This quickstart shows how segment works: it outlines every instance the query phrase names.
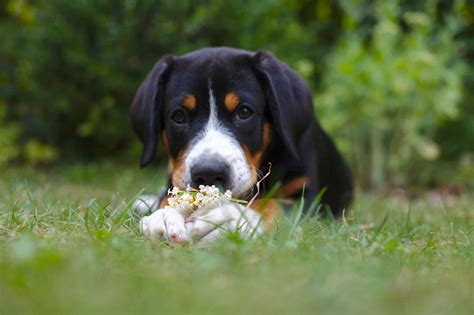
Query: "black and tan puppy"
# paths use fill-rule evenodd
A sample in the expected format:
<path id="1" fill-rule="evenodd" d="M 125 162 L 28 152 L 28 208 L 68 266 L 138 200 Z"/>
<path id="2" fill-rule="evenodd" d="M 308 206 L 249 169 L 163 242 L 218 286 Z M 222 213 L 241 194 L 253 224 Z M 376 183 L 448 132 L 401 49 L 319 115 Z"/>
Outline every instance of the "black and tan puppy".
<path id="1" fill-rule="evenodd" d="M 131 109 L 133 127 L 144 146 L 140 164 L 143 168 L 154 159 L 157 145 L 160 139 L 169 156 L 169 184 L 182 188 L 215 184 L 232 191 L 234 197 L 247 200 L 254 195 L 256 181 L 267 172 L 270 162 L 273 170 L 261 187 L 269 188 L 280 182 L 277 198 L 298 200 L 303 193 L 308 206 L 322 188 L 327 188 L 322 200 L 336 216 L 351 202 L 353 191 L 351 172 L 331 140 L 315 119 L 311 92 L 299 76 L 270 53 L 263 51 L 253 52 L 229 48 L 204 48 L 179 57 L 171 56 L 163 57 L 156 64 L 138 90 Z M 193 214 L 193 219 L 188 221 L 172 209 L 159 209 L 149 216 L 144 218 L 141 223 L 143 234 L 150 236 L 161 236 L 174 242 L 187 242 L 191 236 L 210 240 L 216 238 L 225 227 L 232 228 L 244 224 L 255 228 L 260 221 L 269 222 L 276 214 L 277 202 L 272 201 L 260 211 L 240 206 L 236 211 L 224 206 L 207 212 Z M 264 188 L 260 195 L 264 198 Z"/>

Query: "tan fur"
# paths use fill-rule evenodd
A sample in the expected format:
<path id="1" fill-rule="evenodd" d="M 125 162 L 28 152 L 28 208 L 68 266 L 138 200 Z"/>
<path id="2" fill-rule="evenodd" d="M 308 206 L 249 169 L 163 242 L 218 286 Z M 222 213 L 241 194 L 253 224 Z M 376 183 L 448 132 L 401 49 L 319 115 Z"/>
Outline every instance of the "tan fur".
<path id="1" fill-rule="evenodd" d="M 184 107 L 191 111 L 192 111 L 195 109 L 196 105 L 196 99 L 194 95 L 190 94 L 187 94 L 183 100 L 183 103 L 182 103 Z"/>
<path id="2" fill-rule="evenodd" d="M 240 97 L 235 93 L 233 92 L 229 92 L 225 97 L 224 103 L 229 112 L 233 112 L 237 107 L 240 101 Z"/>
<path id="3" fill-rule="evenodd" d="M 266 150 L 271 140 L 271 126 L 269 123 L 265 123 L 263 127 L 263 136 L 262 141 L 263 145 L 262 146 L 264 151 Z"/>
<path id="4" fill-rule="evenodd" d="M 251 174 L 251 178 L 253 183 L 256 183 L 257 179 L 257 170 L 260 164 L 263 151 L 258 151 L 255 155 L 251 153 L 247 146 L 242 144 L 242 148 L 244 152 L 246 157 L 247 163 L 249 166 Z"/>
<path id="5" fill-rule="evenodd" d="M 286 197 L 291 196 L 300 192 L 303 188 L 309 184 L 309 178 L 305 176 L 300 176 L 302 177 L 297 177 L 290 180 L 284 183 L 279 189 L 277 193 L 277 196 L 282 197 Z"/>
<path id="6" fill-rule="evenodd" d="M 163 209 L 164 207 L 168 205 L 168 196 L 164 196 L 160 202 L 159 207 L 159 209 Z"/>
<path id="7" fill-rule="evenodd" d="M 250 168 L 252 181 L 255 184 L 257 180 L 257 171 L 260 166 L 261 161 L 263 156 L 263 154 L 266 150 L 270 142 L 271 138 L 271 127 L 269 123 L 265 123 L 263 127 L 262 143 L 262 147 L 259 151 L 254 154 L 252 154 L 246 145 L 242 145 L 243 150 L 245 154 L 247 162 Z"/>
<path id="8" fill-rule="evenodd" d="M 188 147 L 185 147 L 184 149 L 179 152 L 177 159 L 174 159 L 170 158 L 170 162 L 169 166 L 171 173 L 172 185 L 180 188 L 183 189 L 185 185 L 184 180 L 184 175 L 186 167 L 185 168 L 184 158 L 186 155 Z"/>
<path id="9" fill-rule="evenodd" d="M 165 147 L 166 152 L 169 152 L 169 148 L 168 139 L 166 131 L 163 131 L 161 135 L 161 139 L 163 144 L 164 149 Z"/>
<path id="10" fill-rule="evenodd" d="M 269 230 L 271 227 L 273 221 L 278 218 L 283 216 L 284 212 L 281 206 L 279 201 L 275 199 L 257 199 L 252 203 L 250 207 L 262 215 L 262 223 L 265 230 Z"/>

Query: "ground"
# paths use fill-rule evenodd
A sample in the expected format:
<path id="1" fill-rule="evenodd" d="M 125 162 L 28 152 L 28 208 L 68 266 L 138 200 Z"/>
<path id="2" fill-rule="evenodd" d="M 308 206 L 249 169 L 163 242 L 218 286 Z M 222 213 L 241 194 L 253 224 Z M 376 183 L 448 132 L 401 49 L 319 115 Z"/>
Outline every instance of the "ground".
<path id="1" fill-rule="evenodd" d="M 139 217 L 129 209 L 132 199 L 144 191 L 150 193 L 163 183 L 162 171 L 150 169 L 142 171 L 135 168 L 104 164 L 86 166 L 70 166 L 44 170 L 16 169 L 3 170 L 0 178 L 0 314 L 173 314 L 472 314 L 474 309 L 474 220 L 473 197 L 467 195 L 448 199 L 432 196 L 413 201 L 397 198 L 359 194 L 351 211 L 342 221 L 308 219 L 298 220 L 298 209 L 289 217 L 278 222 L 272 232 L 254 241 L 244 241 L 232 234 L 211 248 L 197 248 L 193 246 L 175 246 L 145 239 L 138 232 Z"/>

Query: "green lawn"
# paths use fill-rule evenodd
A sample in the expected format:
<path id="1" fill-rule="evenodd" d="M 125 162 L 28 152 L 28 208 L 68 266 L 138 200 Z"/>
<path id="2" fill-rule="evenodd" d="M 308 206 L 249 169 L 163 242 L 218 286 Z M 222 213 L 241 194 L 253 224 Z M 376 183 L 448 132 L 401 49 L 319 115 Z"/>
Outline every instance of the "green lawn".
<path id="1" fill-rule="evenodd" d="M 169 314 L 173 313 L 198 314 L 473 314 L 474 307 L 474 198 L 467 196 L 454 200 L 437 201 L 430 198 L 411 202 L 360 194 L 345 222 L 306 220 L 299 223 L 289 218 L 280 221 L 273 232 L 253 241 L 243 241 L 230 236 L 207 250 L 191 246 L 177 247 L 144 239 L 138 232 L 138 216 L 128 209 L 132 199 L 144 189 L 150 194 L 164 180 L 155 169 L 144 170 L 103 164 L 84 167 L 75 166 L 41 171 L 22 169 L 4 170 L 0 176 L 0 314 Z"/>

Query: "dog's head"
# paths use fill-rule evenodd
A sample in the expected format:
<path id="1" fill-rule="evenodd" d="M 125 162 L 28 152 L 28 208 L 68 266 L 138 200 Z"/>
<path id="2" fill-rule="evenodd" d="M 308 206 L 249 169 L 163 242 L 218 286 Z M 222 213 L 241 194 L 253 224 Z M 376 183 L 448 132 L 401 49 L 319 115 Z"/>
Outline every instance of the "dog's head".
<path id="1" fill-rule="evenodd" d="M 299 105 L 307 102 L 300 99 L 309 95 L 306 87 L 300 78 L 285 65 L 268 52 L 252 52 L 228 48 L 206 48 L 179 57 L 169 56 L 161 58 L 156 64 L 138 90 L 131 108 L 131 114 L 133 126 L 144 146 L 141 161 L 142 168 L 154 159 L 157 144 L 160 138 L 170 157 L 170 168 L 172 184 L 181 188 L 188 186 L 197 187 L 202 184 L 209 185 L 215 184 L 232 191 L 235 196 L 245 197 L 257 180 L 260 165 L 273 135 L 273 142 L 282 147 L 282 152 L 297 160 L 299 148 L 296 141 L 313 115 L 312 109 Z"/>

